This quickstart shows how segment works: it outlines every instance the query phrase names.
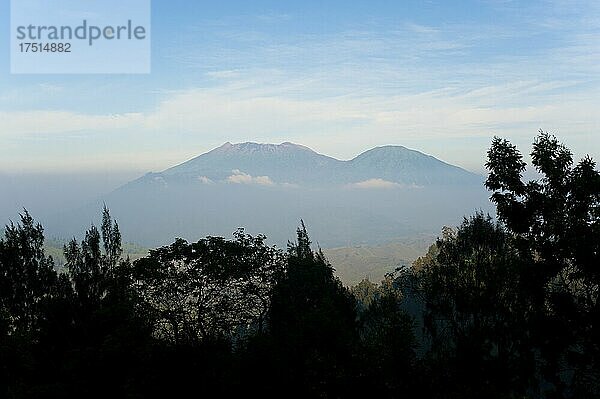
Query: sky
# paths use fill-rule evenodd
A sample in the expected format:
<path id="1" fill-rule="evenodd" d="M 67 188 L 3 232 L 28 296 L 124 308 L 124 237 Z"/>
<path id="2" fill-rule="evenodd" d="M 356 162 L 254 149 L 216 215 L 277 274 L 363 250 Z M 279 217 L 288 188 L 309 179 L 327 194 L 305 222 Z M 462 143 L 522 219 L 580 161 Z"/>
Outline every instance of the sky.
<path id="1" fill-rule="evenodd" d="M 11 75 L 9 55 L 9 0 L 0 1 L 0 173 L 59 173 L 66 172 L 109 173 L 160 171 L 227 142 L 295 142 L 340 159 L 350 159 L 371 147 L 394 144 L 416 149 L 476 172 L 484 172 L 485 154 L 493 136 L 507 137 L 527 153 L 539 128 L 555 134 L 579 157 L 588 154 L 600 160 L 600 1 L 521 1 L 499 0 L 463 1 L 262 1 L 213 1 L 152 0 L 152 43 L 151 74 L 132 75 Z"/>

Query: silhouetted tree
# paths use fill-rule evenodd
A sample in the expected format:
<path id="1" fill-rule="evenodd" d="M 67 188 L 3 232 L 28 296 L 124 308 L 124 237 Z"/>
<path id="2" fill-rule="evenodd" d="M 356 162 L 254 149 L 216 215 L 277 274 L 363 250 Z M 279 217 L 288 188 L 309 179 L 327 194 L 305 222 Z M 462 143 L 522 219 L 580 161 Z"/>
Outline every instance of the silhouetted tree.
<path id="1" fill-rule="evenodd" d="M 86 312 L 88 307 L 98 306 L 108 293 L 113 281 L 117 276 L 119 266 L 126 266 L 121 263 L 129 263 L 121 260 L 122 250 L 121 237 L 117 223 L 112 221 L 108 208 L 104 207 L 103 213 L 101 233 L 93 224 L 85 234 L 84 240 L 79 244 L 76 239 L 72 239 L 64 248 L 64 253 L 66 260 L 66 266 L 74 285 L 74 291 L 80 303 Z"/>
<path id="2" fill-rule="evenodd" d="M 26 209 L 21 216 L 21 223 L 16 225 L 12 223 L 5 228 L 4 238 L 0 239 L 0 334 L 5 335 L 24 335 L 31 339 L 36 339 L 40 324 L 40 320 L 43 316 L 42 308 L 53 292 L 57 277 L 52 258 L 45 255 L 43 245 L 44 241 L 43 230 L 41 224 L 36 224 Z"/>
<path id="3" fill-rule="evenodd" d="M 156 318 L 156 335 L 175 344 L 183 342 L 192 343 L 219 337 L 230 339 L 239 338 L 249 331 L 260 331 L 264 329 L 270 301 L 270 292 L 283 269 L 282 254 L 274 248 L 266 245 L 264 236 L 251 237 L 240 230 L 234 234 L 235 240 L 226 240 L 220 237 L 209 237 L 190 244 L 180 238 L 171 245 L 151 251 L 149 256 L 135 262 L 136 287 Z"/>
<path id="4" fill-rule="evenodd" d="M 46 359 L 55 379 L 54 384 L 62 384 L 62 394 L 69 397 L 117 395 L 128 391 L 129 381 L 136 374 L 136 368 L 140 367 L 144 348 L 150 338 L 150 328 L 144 314 L 139 311 L 137 295 L 132 286 L 131 263 L 122 257 L 121 237 L 117 223 L 113 221 L 108 210 L 104 207 L 101 228 L 101 232 L 92 224 L 81 243 L 74 239 L 64 246 L 65 266 L 70 280 L 67 287 L 62 282 L 62 298 L 52 309 L 54 322 L 48 326 L 46 339 L 49 347 L 54 348 L 53 355 Z M 65 378 L 71 379 L 77 383 L 66 383 Z M 69 356 L 61 362 L 59 356 Z"/>
<path id="5" fill-rule="evenodd" d="M 446 229 L 443 236 L 437 241 L 438 255 L 421 262 L 418 274 L 425 302 L 425 327 L 431 339 L 431 348 L 428 354 L 432 377 L 437 380 L 442 388 L 442 397 L 517 397 L 526 393 L 535 371 L 532 367 L 533 361 L 526 336 L 523 332 L 523 325 L 528 315 L 528 304 L 520 294 L 520 271 L 522 264 L 508 234 L 488 216 L 478 214 L 465 220 L 457 231 Z"/>
<path id="6" fill-rule="evenodd" d="M 239 230 L 234 235 L 234 240 L 229 240 L 219 237 L 208 237 L 191 244 L 179 238 L 171 245 L 150 251 L 150 255 L 135 262 L 134 280 L 136 289 L 147 312 L 147 319 L 153 322 L 153 334 L 158 342 L 158 351 L 155 355 L 155 366 L 147 383 L 151 387 L 150 394 L 162 393 L 166 395 L 183 394 L 192 389 L 200 394 L 232 395 L 238 390 L 250 390 L 240 382 L 257 383 L 247 376 L 254 371 L 241 366 L 243 355 L 251 338 L 265 330 L 267 313 L 271 303 L 271 290 L 283 272 L 284 260 L 281 251 L 267 245 L 263 235 L 254 237 Z"/>
<path id="7" fill-rule="evenodd" d="M 527 326 L 544 358 L 543 372 L 546 379 L 554 385 L 557 396 L 576 394 L 580 397 L 600 391 L 600 252 L 600 175 L 593 160 L 587 156 L 574 166 L 572 153 L 553 136 L 541 131 L 534 143 L 531 155 L 533 166 L 540 175 L 539 179 L 526 182 L 522 180 L 526 164 L 516 147 L 506 140 L 495 138 L 489 151 L 487 166 L 490 171 L 486 185 L 493 193 L 491 199 L 497 206 L 498 216 L 516 236 L 521 259 L 526 260 L 529 266 L 523 272 L 523 293 L 529 296 L 536 309 Z"/>
<path id="8" fill-rule="evenodd" d="M 54 269 L 53 260 L 45 255 L 43 247 L 44 239 L 42 226 L 35 222 L 26 210 L 20 216 L 21 222 L 16 225 L 12 223 L 5 228 L 4 237 L 0 238 L 0 396 L 17 396 L 26 389 L 29 382 L 39 376 L 38 364 L 33 354 L 34 348 L 39 344 L 42 328 L 46 322 L 48 306 L 56 294 L 57 275 Z"/>
<path id="9" fill-rule="evenodd" d="M 351 289 L 359 303 L 359 328 L 360 345 L 358 349 L 360 356 L 361 386 L 366 388 L 364 394 L 379 398 L 412 396 L 419 394 L 420 382 L 419 367 L 416 354 L 417 343 L 415 337 L 415 329 L 414 320 L 405 310 L 403 286 L 396 283 L 402 280 L 389 273 L 380 285 L 376 286 L 368 281 L 363 281 Z"/>
<path id="10" fill-rule="evenodd" d="M 276 381 L 287 387 L 296 395 L 317 396 L 332 396 L 349 395 L 352 389 L 352 355 L 357 339 L 355 299 L 334 274 L 334 270 L 320 250 L 314 252 L 303 221 L 301 227 L 297 231 L 297 241 L 288 245 L 286 273 L 276 286 L 273 293 L 273 301 L 269 316 L 271 337 L 276 355 Z"/>

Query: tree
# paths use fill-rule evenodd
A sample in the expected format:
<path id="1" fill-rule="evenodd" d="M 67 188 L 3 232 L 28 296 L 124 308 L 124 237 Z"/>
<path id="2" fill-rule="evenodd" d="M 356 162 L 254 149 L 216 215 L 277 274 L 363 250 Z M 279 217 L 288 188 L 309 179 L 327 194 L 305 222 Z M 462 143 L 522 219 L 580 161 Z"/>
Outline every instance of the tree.
<path id="1" fill-rule="evenodd" d="M 583 396 L 583 391 L 594 392 L 600 390 L 600 301 L 600 175 L 593 160 L 588 155 L 574 166 L 572 152 L 552 135 L 541 131 L 533 144 L 532 163 L 541 178 L 527 182 L 522 181 L 526 164 L 517 148 L 506 140 L 495 138 L 488 153 L 487 167 L 490 172 L 485 186 L 493 192 L 491 199 L 497 206 L 498 216 L 516 237 L 521 258 L 528 261 L 522 277 L 536 310 L 528 326 L 535 337 L 537 346 L 542 352 L 545 362 L 543 370 L 546 378 L 553 384 L 558 395 L 567 395 L 569 387 Z"/>
<path id="2" fill-rule="evenodd" d="M 446 229 L 443 236 L 437 241 L 438 254 L 420 261 L 418 274 L 425 305 L 425 327 L 431 339 L 431 348 L 428 354 L 432 375 L 440 379 L 439 383 L 448 397 L 514 397 L 511 395 L 525 394 L 534 372 L 526 335 L 522 334 L 523 324 L 528 315 L 528 306 L 520 294 L 520 270 L 522 264 L 509 234 L 488 216 L 479 213 L 464 221 L 457 231 Z"/>
<path id="3" fill-rule="evenodd" d="M 273 286 L 279 280 L 285 266 L 282 251 L 267 245 L 265 236 L 252 236 L 239 229 L 231 241 L 221 237 L 207 237 L 193 243 L 178 238 L 173 244 L 150 251 L 150 255 L 134 262 L 134 286 L 140 297 L 148 321 L 152 323 L 155 357 L 146 384 L 150 395 L 161 393 L 165 395 L 186 394 L 191 390 L 212 395 L 233 396 L 238 389 L 247 393 L 249 384 L 256 384 L 264 379 L 264 364 L 255 365 L 256 358 L 243 362 L 244 357 L 256 336 L 262 335 L 267 327 L 267 314 L 270 307 Z M 255 372 L 259 374 L 259 379 L 247 377 Z"/>
<path id="4" fill-rule="evenodd" d="M 36 223 L 25 209 L 20 216 L 21 221 L 17 224 L 11 223 L 5 228 L 4 237 L 0 238 L 0 396 L 15 396 L 27 389 L 29 376 L 39 376 L 33 350 L 39 345 L 43 328 L 47 321 L 47 310 L 56 293 L 57 276 L 52 258 L 45 256 L 43 246 L 44 238 L 42 225 Z"/>
<path id="5" fill-rule="evenodd" d="M 367 310 L 379 297 L 381 293 L 379 287 L 368 279 L 364 279 L 356 285 L 350 288 L 350 292 L 351 292 L 355 299 L 357 304 L 357 311 L 360 313 Z"/>
<path id="6" fill-rule="evenodd" d="M 320 395 L 342 395 L 352 391 L 351 377 L 352 353 L 357 341 L 356 316 L 356 304 L 352 295 L 334 275 L 334 270 L 321 251 L 313 251 L 304 223 L 297 229 L 297 241 L 288 245 L 286 273 L 274 288 L 272 305 L 269 313 L 270 329 L 270 336 L 276 356 L 276 381 L 298 393 L 311 396 Z"/>
<path id="7" fill-rule="evenodd" d="M 87 230 L 81 243 L 74 239 L 64 246 L 65 264 L 72 288 L 71 295 L 64 298 L 60 307 L 54 306 L 53 314 L 58 315 L 62 308 L 68 308 L 67 323 L 55 323 L 48 336 L 63 345 L 47 361 L 56 372 L 55 378 L 58 384 L 67 375 L 80 385 L 65 383 L 65 390 L 69 395 L 78 396 L 98 395 L 109 396 L 124 392 L 129 388 L 129 380 L 141 367 L 144 350 L 150 339 L 149 323 L 141 307 L 132 283 L 132 266 L 130 260 L 122 258 L 121 236 L 117 223 L 112 218 L 106 206 L 103 210 L 101 229 L 99 230 L 93 225 Z M 53 359 L 68 354 L 68 361 L 58 362 Z M 47 343 L 52 348 L 58 346 Z"/>
<path id="8" fill-rule="evenodd" d="M 169 246 L 150 251 L 149 256 L 135 262 L 135 284 L 144 302 L 155 317 L 155 333 L 159 337 L 173 343 L 196 343 L 217 338 L 238 339 L 250 331 L 262 331 L 265 327 L 267 312 L 269 308 L 271 290 L 283 269 L 282 254 L 274 248 L 266 245 L 264 236 L 253 237 L 240 230 L 234 234 L 234 240 L 226 240 L 220 237 L 208 237 L 191 244 L 179 238 Z"/>
<path id="9" fill-rule="evenodd" d="M 359 303 L 358 322 L 360 363 L 360 367 L 362 379 L 361 386 L 369 388 L 363 392 L 374 397 L 398 397 L 411 396 L 424 393 L 419 391 L 420 376 L 416 353 L 417 346 L 414 320 L 406 311 L 406 300 L 402 276 L 396 274 L 405 272 L 400 270 L 396 273 L 386 275 L 385 280 L 377 286 L 365 279 L 351 290 Z"/>
<path id="10" fill-rule="evenodd" d="M 0 241 L 0 335 L 25 335 L 35 340 L 40 327 L 40 321 L 44 317 L 42 309 L 53 294 L 57 277 L 52 258 L 45 255 L 43 246 L 44 240 L 43 229 L 40 224 L 36 224 L 30 214 L 26 210 L 20 215 L 21 223 L 16 225 L 12 223 L 6 227 L 4 237 Z"/>
<path id="11" fill-rule="evenodd" d="M 101 233 L 93 224 L 86 233 L 83 241 L 79 244 L 76 239 L 72 239 L 64 248 L 64 253 L 66 260 L 66 266 L 74 285 L 75 294 L 81 304 L 87 312 L 89 307 L 96 307 L 108 294 L 110 288 L 123 270 L 118 269 L 128 267 L 128 262 L 121 259 L 122 251 L 121 236 L 117 222 L 113 222 L 108 209 L 104 206 L 101 229 Z"/>

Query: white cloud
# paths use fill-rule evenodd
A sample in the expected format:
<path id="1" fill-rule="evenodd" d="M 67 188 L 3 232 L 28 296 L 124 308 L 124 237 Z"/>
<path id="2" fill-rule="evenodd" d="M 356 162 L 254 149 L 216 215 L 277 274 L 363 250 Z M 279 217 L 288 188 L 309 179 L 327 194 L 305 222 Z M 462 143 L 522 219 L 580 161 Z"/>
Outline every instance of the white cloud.
<path id="1" fill-rule="evenodd" d="M 197 180 L 203 184 L 212 184 L 215 182 L 209 178 L 205 176 L 199 176 Z"/>
<path id="2" fill-rule="evenodd" d="M 254 177 L 237 169 L 235 169 L 229 177 L 225 180 L 230 183 L 238 184 L 261 185 L 266 186 L 270 186 L 276 184 L 267 176 L 258 176 Z"/>
<path id="3" fill-rule="evenodd" d="M 473 168 L 484 159 L 486 148 L 492 135 L 525 140 L 526 145 L 540 128 L 557 133 L 577 153 L 586 153 L 600 144 L 594 133 L 600 126 L 600 116 L 597 112 L 597 98 L 587 92 L 553 95 L 550 91 L 563 86 L 549 83 L 531 82 L 526 84 L 483 86 L 473 90 L 444 89 L 412 94 L 382 96 L 375 93 L 362 95 L 319 98 L 291 98 L 274 87 L 270 93 L 263 88 L 234 89 L 227 86 L 207 90 L 193 89 L 170 94 L 152 111 L 143 113 L 103 114 L 92 115 L 65 111 L 36 111 L 0 112 L 0 141 L 21 140 L 30 150 L 35 142 L 51 141 L 54 136 L 75 133 L 82 137 L 110 134 L 110 141 L 120 148 L 137 148 L 135 159 L 122 150 L 123 162 L 136 162 L 140 168 L 162 169 L 207 150 L 225 141 L 298 142 L 331 156 L 348 159 L 371 147 L 388 144 L 408 145 L 464 167 Z M 463 140 L 462 150 L 450 155 L 447 150 L 439 146 L 438 140 Z M 12 154 L 0 148 L 0 157 L 5 159 L 5 168 L 13 167 L 28 160 L 22 157 L 11 159 Z M 158 163 L 165 151 L 172 153 L 169 163 Z M 597 151 L 590 154 L 596 159 L 600 156 Z M 76 154 L 71 152 L 64 155 L 72 158 Z M 476 149 L 469 141 L 477 140 Z M 116 154 L 107 153 L 98 159 Z"/>
<path id="4" fill-rule="evenodd" d="M 527 105 L 515 105 L 508 101 L 499 101 L 504 97 L 518 96 L 519 91 L 542 90 L 540 84 L 533 83 L 524 88 L 487 86 L 475 90 L 462 92 L 438 91 L 392 96 L 347 96 L 316 99 L 296 99 L 287 97 L 281 93 L 263 93 L 259 90 L 247 90 L 231 93 L 228 88 L 205 90 L 194 89 L 172 94 L 153 111 L 144 113 L 103 114 L 93 115 L 62 111 L 34 111 L 0 112 L 0 137 L 27 135 L 47 135 L 77 131 L 95 131 L 106 132 L 129 129 L 141 132 L 177 133 L 186 132 L 230 139 L 232 135 L 244 137 L 273 137 L 282 133 L 288 137 L 303 133 L 307 137 L 345 131 L 350 137 L 354 131 L 362 136 L 373 135 L 380 138 L 380 144 L 389 143 L 389 137 L 408 136 L 449 136 L 456 134 L 465 137 L 488 135 L 490 130 L 502 126 L 532 123 L 538 127 L 584 122 L 590 127 L 598 125 L 595 103 L 563 98 L 561 103 L 556 103 L 552 97 Z M 561 85 L 546 85 L 552 89 Z"/>
<path id="5" fill-rule="evenodd" d="M 168 184 L 163 177 L 159 176 L 157 176 L 153 179 L 155 183 L 157 183 L 166 188 L 167 186 L 168 188 Z"/>
<path id="6" fill-rule="evenodd" d="M 364 181 L 355 183 L 348 185 L 350 188 L 365 189 L 385 189 L 398 188 L 403 186 L 401 184 L 389 181 L 379 178 L 373 178 Z"/>
<path id="7" fill-rule="evenodd" d="M 346 185 L 347 188 L 354 189 L 385 189 L 404 188 L 419 189 L 424 187 L 420 186 L 414 184 L 408 185 L 395 182 L 389 181 L 379 178 L 372 178 L 367 180 Z"/>

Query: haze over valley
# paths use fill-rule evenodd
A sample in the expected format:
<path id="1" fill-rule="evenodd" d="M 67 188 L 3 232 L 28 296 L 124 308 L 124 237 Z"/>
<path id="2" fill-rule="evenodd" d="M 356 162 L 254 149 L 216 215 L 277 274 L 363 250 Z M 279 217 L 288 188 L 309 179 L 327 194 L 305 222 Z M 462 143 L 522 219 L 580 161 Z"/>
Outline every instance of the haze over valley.
<path id="1" fill-rule="evenodd" d="M 1 214 L 5 221 L 14 220 L 24 206 L 45 226 L 48 237 L 54 237 L 58 242 L 81 234 L 83 228 L 99 221 L 100 211 L 105 204 L 119 222 L 125 241 L 148 248 L 169 244 L 177 236 L 193 241 L 208 235 L 229 237 L 241 227 L 251 234 L 266 234 L 271 244 L 286 247 L 301 219 L 305 221 L 316 243 L 331 253 L 332 262 L 345 281 L 356 282 L 366 276 L 379 281 L 384 273 L 402 264 L 408 264 L 423 253 L 445 225 L 457 225 L 464 216 L 476 210 L 491 211 L 487 193 L 483 186 L 483 177 L 414 150 L 399 146 L 378 147 L 364 152 L 349 161 L 342 161 L 316 152 L 304 146 L 292 143 L 272 144 L 245 143 L 233 144 L 228 142 L 213 150 L 161 172 L 145 174 L 134 180 L 129 175 L 81 176 L 40 176 L 22 180 L 16 191 L 22 193 L 0 203 Z M 367 258 L 369 267 L 360 268 Z M 123 184 L 122 179 L 132 179 Z"/>
<path id="2" fill-rule="evenodd" d="M 40 185 L 40 198 L 51 199 L 46 207 L 35 201 L 26 201 L 22 204 L 43 221 L 49 235 L 59 237 L 70 237 L 98 218 L 104 203 L 119 221 L 126 240 L 149 246 L 165 244 L 180 236 L 192 240 L 208 235 L 229 236 L 241 226 L 253 234 L 264 233 L 273 244 L 284 245 L 293 235 L 295 227 L 303 219 L 321 246 L 332 247 L 385 243 L 391 240 L 408 238 L 421 234 L 437 234 L 442 226 L 458 224 L 463 216 L 477 209 L 489 210 L 487 194 L 483 186 L 483 177 L 443 162 L 433 157 L 399 146 L 378 147 L 365 152 L 349 161 L 342 161 L 315 152 L 304 146 L 288 143 L 278 145 L 249 143 L 226 144 L 188 161 L 158 173 L 148 173 L 117 188 L 90 198 L 93 193 L 87 181 L 73 179 L 64 186 L 49 182 L 56 190 L 44 192 L 44 185 Z M 3 204 L 2 215 L 15 217 L 20 210 L 13 202 Z M 116 180 L 106 179 L 101 188 L 110 187 Z"/>

